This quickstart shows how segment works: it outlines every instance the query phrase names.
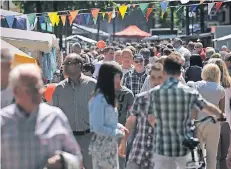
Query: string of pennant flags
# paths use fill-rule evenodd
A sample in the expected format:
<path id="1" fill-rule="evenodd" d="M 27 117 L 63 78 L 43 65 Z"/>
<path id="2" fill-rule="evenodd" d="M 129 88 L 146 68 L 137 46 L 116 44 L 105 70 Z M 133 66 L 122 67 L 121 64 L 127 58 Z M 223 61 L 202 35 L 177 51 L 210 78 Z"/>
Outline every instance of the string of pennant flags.
<path id="1" fill-rule="evenodd" d="M 106 12 L 100 12 L 100 8 L 94 8 L 90 9 L 90 10 L 90 13 L 84 13 L 83 11 L 88 9 L 71 10 L 63 11 L 52 12 L 36 13 L 18 15 L 6 16 L 1 16 L 1 19 L 5 19 L 9 27 L 12 28 L 15 18 L 17 22 L 18 17 L 19 18 L 23 18 L 27 19 L 27 20 L 30 25 L 32 31 L 35 27 L 38 21 L 39 21 L 40 24 L 45 23 L 51 23 L 53 27 L 54 26 L 58 26 L 61 20 L 63 26 L 65 26 L 68 21 L 71 26 L 75 19 L 79 25 L 83 20 L 84 17 L 85 19 L 85 23 L 88 24 L 90 20 L 91 16 L 94 23 L 95 24 L 97 23 L 98 15 L 101 14 L 104 21 L 106 14 L 108 17 L 108 23 L 110 23 L 112 19 L 116 17 L 116 13 L 121 15 L 122 20 L 124 19 L 128 9 L 133 8 L 139 7 L 147 21 L 155 6 L 149 7 L 149 3 L 129 4 L 117 4 L 113 2 L 113 7 L 109 7 L 113 10 L 112 11 Z M 177 6 L 177 10 L 178 12 L 180 8 L 184 6 L 190 6 L 190 11 L 191 13 L 195 12 L 198 6 L 202 4 L 206 4 L 208 5 L 208 15 L 210 15 L 211 11 L 214 6 L 216 7 L 216 12 L 219 10 L 223 3 L 228 2 L 231 0 L 224 1 L 205 3 L 205 0 L 200 0 L 200 3 L 196 4 Z M 167 11 L 167 8 L 171 8 L 172 7 L 176 8 L 176 6 L 169 6 L 169 2 L 167 1 L 161 1 L 163 2 L 158 2 L 160 5 L 162 13 L 162 18 Z M 64 13 L 66 14 L 61 14 Z"/>

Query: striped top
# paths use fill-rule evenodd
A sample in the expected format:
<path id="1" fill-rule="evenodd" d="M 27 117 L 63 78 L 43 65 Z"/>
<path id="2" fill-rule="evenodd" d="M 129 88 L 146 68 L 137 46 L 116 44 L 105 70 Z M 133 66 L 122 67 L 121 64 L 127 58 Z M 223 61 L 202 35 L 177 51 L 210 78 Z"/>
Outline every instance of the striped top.
<path id="1" fill-rule="evenodd" d="M 78 84 L 75 84 L 69 79 L 68 78 L 60 82 L 57 86 L 53 94 L 52 103 L 53 105 L 58 107 L 61 108 L 68 118 L 72 129 L 74 131 L 84 131 L 89 129 L 89 118 L 88 103 L 95 88 L 96 82 L 96 80 L 90 77 L 88 77 L 82 74 L 80 80 Z"/>

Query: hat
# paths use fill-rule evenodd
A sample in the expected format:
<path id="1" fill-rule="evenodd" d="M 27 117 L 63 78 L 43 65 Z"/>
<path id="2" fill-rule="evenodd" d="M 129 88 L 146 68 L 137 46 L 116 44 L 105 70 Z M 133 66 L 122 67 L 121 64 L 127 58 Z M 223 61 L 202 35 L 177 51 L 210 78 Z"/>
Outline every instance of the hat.
<path id="1" fill-rule="evenodd" d="M 134 59 L 139 59 L 140 60 L 145 58 L 140 54 L 135 54 L 133 58 Z"/>

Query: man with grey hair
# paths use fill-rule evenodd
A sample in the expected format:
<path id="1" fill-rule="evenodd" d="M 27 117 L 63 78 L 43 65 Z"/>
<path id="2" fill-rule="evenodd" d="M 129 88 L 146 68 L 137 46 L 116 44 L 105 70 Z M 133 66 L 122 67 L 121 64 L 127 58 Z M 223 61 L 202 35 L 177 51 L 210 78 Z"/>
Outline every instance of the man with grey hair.
<path id="1" fill-rule="evenodd" d="M 69 169 L 80 169 L 82 164 L 82 155 L 79 147 L 72 133 L 69 122 L 67 118 L 61 109 L 49 105 L 45 103 L 41 103 L 44 89 L 41 70 L 37 65 L 31 64 L 24 64 L 16 67 L 10 72 L 9 79 L 9 84 L 12 88 L 16 104 L 12 104 L 2 109 L 0 114 L 1 130 L 1 167 L 5 169 L 41 169 L 45 167 L 48 169 L 62 169 L 64 165 Z"/>
<path id="2" fill-rule="evenodd" d="M 72 46 L 72 52 L 71 50 L 72 53 L 81 54 L 82 50 L 81 52 L 81 45 L 78 43 L 74 43 Z"/>
<path id="3" fill-rule="evenodd" d="M 13 102 L 13 95 L 12 91 L 8 86 L 8 81 L 9 73 L 11 69 L 11 64 L 13 59 L 13 55 L 10 53 L 9 49 L 5 48 L 1 48 L 1 52 L 0 50 L 1 56 L 1 108 L 5 107 L 9 105 Z"/>
<path id="4" fill-rule="evenodd" d="M 206 60 L 210 59 L 210 58 L 214 53 L 215 55 L 215 51 L 214 48 L 210 47 L 208 49 L 207 47 L 206 54 Z"/>

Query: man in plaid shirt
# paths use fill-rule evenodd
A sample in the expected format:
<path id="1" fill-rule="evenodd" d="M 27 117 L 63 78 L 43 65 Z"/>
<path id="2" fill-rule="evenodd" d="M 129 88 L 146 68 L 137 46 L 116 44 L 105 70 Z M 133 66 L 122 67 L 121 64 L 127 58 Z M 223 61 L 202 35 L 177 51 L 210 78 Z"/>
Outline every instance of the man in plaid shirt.
<path id="1" fill-rule="evenodd" d="M 173 168 L 172 164 L 173 162 L 177 165 L 178 169 L 185 169 L 187 162 L 191 160 L 190 154 L 187 148 L 183 146 L 183 140 L 188 137 L 193 137 L 193 134 L 190 129 L 191 127 L 191 121 L 192 117 L 196 117 L 196 114 L 200 111 L 207 112 L 212 115 L 220 116 L 221 111 L 217 107 L 206 101 L 201 96 L 198 91 L 183 84 L 178 80 L 181 74 L 181 61 L 179 53 L 173 53 L 168 56 L 164 62 L 164 71 L 166 74 L 166 81 L 161 85 L 154 88 L 150 90 L 150 98 L 148 101 L 148 115 L 148 120 L 153 126 L 155 123 L 154 154 L 154 161 L 155 165 L 154 169 L 171 169 Z"/>
<path id="2" fill-rule="evenodd" d="M 133 59 L 134 65 L 134 69 L 126 73 L 123 78 L 123 86 L 124 86 L 131 90 L 133 93 L 135 95 L 139 93 L 145 80 L 147 76 L 147 74 L 144 67 L 144 59 L 142 55 L 138 54 L 136 54 Z"/>
<path id="3" fill-rule="evenodd" d="M 126 168 L 129 169 L 153 169 L 154 165 L 153 160 L 153 147 L 154 129 L 149 123 L 147 119 L 147 112 L 148 105 L 147 105 L 149 97 L 149 92 L 145 91 L 141 93 L 136 95 L 136 97 L 135 101 L 131 110 L 131 114 L 126 123 L 126 127 L 131 131 L 137 122 L 135 137 L 133 143 L 132 148 L 129 155 L 128 163 Z M 154 87 L 161 84 L 164 80 L 163 65 L 159 63 L 155 63 L 157 64 L 152 65 L 150 72 L 151 86 L 149 87 Z M 119 149 L 119 154 L 123 157 L 125 152 L 127 139 L 128 136 L 125 136 L 122 140 Z"/>

